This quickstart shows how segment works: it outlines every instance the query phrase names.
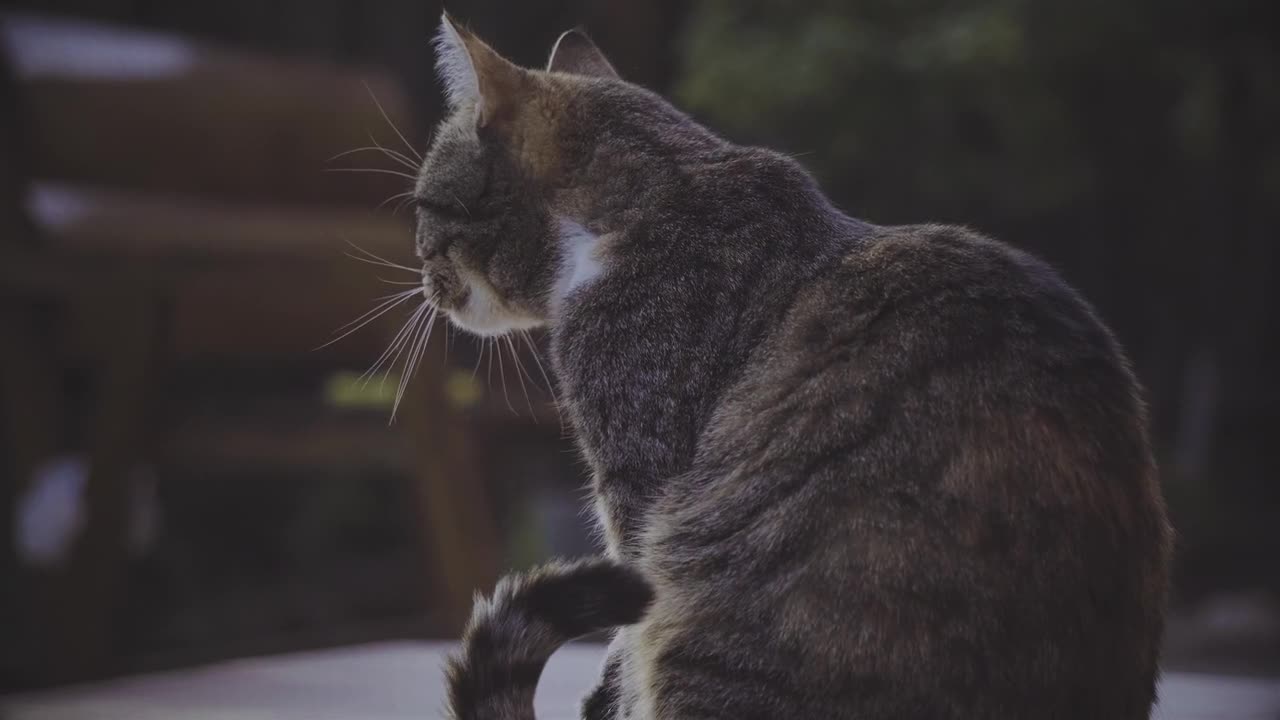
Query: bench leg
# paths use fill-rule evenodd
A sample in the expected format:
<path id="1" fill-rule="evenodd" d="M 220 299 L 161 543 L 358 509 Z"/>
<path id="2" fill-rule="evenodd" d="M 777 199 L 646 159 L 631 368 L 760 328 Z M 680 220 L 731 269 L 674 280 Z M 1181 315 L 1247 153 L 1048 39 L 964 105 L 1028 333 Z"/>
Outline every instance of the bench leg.
<path id="1" fill-rule="evenodd" d="M 61 419 L 63 400 L 59 375 L 41 333 L 36 331 L 38 319 L 33 304 L 6 297 L 0 305 L 0 432 L 3 438 L 4 480 L 0 482 L 0 577 L 0 614 L 13 620 L 9 646 L 0 651 L 0 670 L 13 674 L 16 682 L 34 681 L 32 663 L 42 652 L 38 623 L 21 621 L 42 604 L 34 594 L 29 571 L 20 566 L 13 540 L 16 529 L 13 524 L 18 500 L 26 489 L 28 480 L 39 465 L 59 452 L 63 441 Z"/>
<path id="2" fill-rule="evenodd" d="M 140 291 L 92 293 L 72 301 L 73 326 L 89 328 L 94 398 L 88 429 L 89 474 L 83 494 L 84 526 L 64 566 L 49 571 L 25 571 L 26 616 L 30 618 L 28 651 L 34 682 L 63 682 L 95 677 L 110 670 L 115 656 L 114 630 L 126 589 L 130 501 L 129 470 L 139 457 L 156 345 L 158 308 L 153 298 Z M 58 385 L 37 369 L 38 384 L 11 396 L 6 384 L 6 415 L 41 417 L 62 406 Z M 25 429 L 25 438 L 52 453 L 58 444 L 56 426 L 53 431 Z M 6 364 L 19 363 L 25 362 L 14 354 Z M 41 439 L 51 431 L 54 439 Z M 23 374 L 12 382 L 23 383 Z"/>
<path id="3" fill-rule="evenodd" d="M 444 334 L 442 330 L 432 338 L 417 375 L 408 386 L 398 422 L 403 422 L 413 454 L 416 469 L 415 488 L 423 531 L 423 541 L 444 584 L 443 592 L 445 629 L 452 633 L 460 632 L 469 615 L 473 596 L 477 590 L 490 591 L 500 570 L 500 545 L 493 517 L 493 507 L 488 501 L 469 422 L 452 406 L 445 393 Z"/>

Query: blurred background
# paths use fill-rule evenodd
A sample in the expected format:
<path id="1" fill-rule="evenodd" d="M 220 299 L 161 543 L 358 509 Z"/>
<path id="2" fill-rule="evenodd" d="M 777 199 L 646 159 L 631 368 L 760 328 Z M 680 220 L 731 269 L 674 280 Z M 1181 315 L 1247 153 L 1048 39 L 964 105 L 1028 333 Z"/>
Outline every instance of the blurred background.
<path id="1" fill-rule="evenodd" d="M 461 627 L 474 589 L 550 555 L 583 555 L 596 548 L 584 507 L 585 471 L 572 451 L 532 344 L 488 349 L 438 328 L 390 426 L 404 356 L 387 377 L 361 378 L 397 337 L 413 303 L 399 304 L 338 343 L 315 349 L 416 276 L 363 253 L 410 265 L 411 213 L 395 211 L 442 107 L 429 44 L 441 7 L 425 0 L 218 0 L 27 0 L 0 8 L 0 690 L 20 690 L 235 657 L 397 638 L 451 637 Z M 880 0 L 793 2 L 778 0 L 453 0 L 449 10 L 518 63 L 540 66 L 559 31 L 581 24 L 627 78 L 662 92 L 731 138 L 785 149 L 814 171 L 840 207 L 879 224 L 937 220 L 966 224 L 1041 255 L 1095 303 L 1127 347 L 1149 394 L 1157 450 L 1179 538 L 1168 668 L 1280 673 L 1280 213 L 1280 4 L 1267 0 Z"/>

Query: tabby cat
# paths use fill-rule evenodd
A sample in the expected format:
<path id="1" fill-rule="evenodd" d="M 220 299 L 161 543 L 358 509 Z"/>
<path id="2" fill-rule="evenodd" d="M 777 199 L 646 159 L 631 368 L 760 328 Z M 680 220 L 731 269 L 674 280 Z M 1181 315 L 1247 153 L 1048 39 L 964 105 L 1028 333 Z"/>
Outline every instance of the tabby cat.
<path id="1" fill-rule="evenodd" d="M 1083 300 L 1038 259 L 964 229 L 939 225 L 884 227 L 853 219 L 834 208 L 802 166 L 783 154 L 724 141 L 649 91 L 623 81 L 596 47 L 578 31 L 561 36 L 544 71 L 518 68 L 446 16 L 436 46 L 449 107 L 415 185 L 423 291 L 457 326 L 484 337 L 545 326 L 564 410 L 592 472 L 596 510 L 608 547 L 604 557 L 508 577 L 476 607 L 459 652 L 449 663 L 450 712 L 460 720 L 532 719 L 535 685 L 547 657 L 567 639 L 595 630 L 615 629 L 601 679 L 582 707 L 591 719 L 1147 719 L 1155 692 L 1171 541 L 1138 386 L 1116 341 Z"/>

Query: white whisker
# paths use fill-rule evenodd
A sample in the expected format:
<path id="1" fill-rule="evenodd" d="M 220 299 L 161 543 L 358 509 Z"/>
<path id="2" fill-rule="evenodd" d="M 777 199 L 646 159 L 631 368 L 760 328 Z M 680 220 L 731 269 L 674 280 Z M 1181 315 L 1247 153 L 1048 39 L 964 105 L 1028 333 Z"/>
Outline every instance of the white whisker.
<path id="1" fill-rule="evenodd" d="M 403 351 L 408 351 L 404 358 L 403 368 L 396 392 L 398 406 L 400 397 L 404 395 L 404 388 L 408 387 L 409 379 L 413 373 L 412 365 L 413 355 L 417 347 L 417 337 L 413 337 L 413 340 L 407 341 L 397 350 L 394 358 L 388 368 L 393 368 Z M 429 307 L 428 311 L 422 315 L 418 322 L 420 334 L 429 334 L 431 330 L 431 323 L 435 319 L 436 307 Z M 392 419 L 397 419 L 393 408 Z"/>
<path id="2" fill-rule="evenodd" d="M 366 262 L 372 261 L 376 264 L 382 264 L 391 268 L 405 270 L 417 273 L 421 272 L 421 268 L 415 268 L 399 264 L 377 255 L 370 251 L 344 238 L 343 241 L 355 250 L 368 258 Z M 362 258 L 352 258 L 356 260 Z"/>
<path id="3" fill-rule="evenodd" d="M 384 200 L 377 206 L 375 207 L 375 211 L 378 211 L 385 207 L 387 204 L 397 200 L 401 201 L 393 210 L 393 214 L 398 213 L 405 203 L 413 198 L 416 192 L 413 188 L 406 191 L 392 195 Z"/>
<path id="4" fill-rule="evenodd" d="M 394 423 L 395 418 L 412 374 L 413 362 L 414 358 L 418 353 L 420 347 L 424 347 L 430 325 L 429 321 L 421 324 L 410 343 L 409 351 L 406 356 L 401 376 L 398 385 L 389 422 L 389 424 Z"/>
<path id="5" fill-rule="evenodd" d="M 348 150 L 333 156 L 326 161 L 331 162 L 361 152 L 380 152 L 384 155 L 411 170 L 416 171 L 418 168 L 407 160 L 403 155 L 389 151 L 379 145 L 375 142 L 374 146 L 364 146 Z"/>
<path id="6" fill-rule="evenodd" d="M 353 168 L 326 168 L 325 171 L 330 172 L 343 172 L 366 173 L 391 175 L 417 182 L 417 177 L 401 171 L 383 168 Z"/>
<path id="7" fill-rule="evenodd" d="M 415 289 L 402 292 L 385 299 L 373 309 L 339 329 L 340 334 L 314 349 L 316 350 L 322 349 L 343 339 L 361 329 L 398 305 L 412 298 L 419 291 Z M 350 327 L 345 333 L 341 330 Z"/>
<path id="8" fill-rule="evenodd" d="M 353 320 L 341 326 L 334 331 L 336 333 L 340 332 L 368 317 L 384 307 L 394 305 L 396 300 L 405 298 L 417 290 L 405 290 L 375 298 L 374 297 L 375 307 Z"/>
<path id="9" fill-rule="evenodd" d="M 395 349 L 395 353 L 385 367 L 385 372 L 383 372 L 378 385 L 380 391 L 385 388 L 387 380 L 401 356 L 411 344 L 411 339 L 418 328 L 425 323 L 430 311 L 429 307 L 425 303 L 422 307 L 423 311 L 414 318 L 412 325 L 399 341 Z M 372 376 L 364 382 L 372 381 Z"/>
<path id="10" fill-rule="evenodd" d="M 485 338 L 484 346 L 489 349 L 489 355 L 487 369 L 486 385 L 489 391 L 492 392 L 492 380 L 493 358 L 493 342 L 491 338 Z"/>
<path id="11" fill-rule="evenodd" d="M 406 208 L 414 204 L 416 200 L 416 193 L 407 196 L 398 202 L 392 211 L 393 216 L 398 215 Z"/>
<path id="12" fill-rule="evenodd" d="M 409 142 L 392 121 L 379 101 L 369 85 L 365 81 L 364 86 L 383 118 L 401 140 L 412 155 L 420 161 L 422 160 L 422 156 Z"/>
<path id="13" fill-rule="evenodd" d="M 406 388 L 418 370 L 429 346 L 434 326 L 438 317 L 438 309 L 434 309 L 427 321 L 423 339 L 418 349 L 417 355 L 413 358 L 413 362 L 408 371 L 408 381 L 406 381 Z"/>
<path id="14" fill-rule="evenodd" d="M 495 339 L 496 349 L 498 358 L 500 377 L 502 385 L 504 398 L 508 407 L 513 414 L 518 414 L 510 400 L 505 379 L 505 374 L 502 356 L 502 344 Z"/>
<path id="15" fill-rule="evenodd" d="M 523 393 L 526 399 L 526 403 L 536 425 L 537 423 L 537 414 L 532 404 L 524 379 L 525 373 L 523 366 L 518 356 L 518 352 L 514 342 L 509 334 L 503 336 L 513 357 L 517 372 L 517 378 L 519 382 Z"/>
<path id="16" fill-rule="evenodd" d="M 474 381 L 480 365 L 484 358 L 487 343 L 483 342 L 480 345 L 480 349 L 478 353 L 471 377 Z"/>
<path id="17" fill-rule="evenodd" d="M 408 337 L 428 308 L 428 304 L 424 303 L 416 308 L 394 337 L 377 361 L 356 380 L 362 381 L 361 388 L 366 387 L 390 356 L 390 362 L 387 366 L 388 370 L 393 368 Z M 386 378 L 385 373 L 382 380 L 384 384 Z"/>
<path id="18" fill-rule="evenodd" d="M 540 354 L 536 344 L 527 330 L 521 330 L 520 334 L 531 351 L 531 355 L 538 369 L 543 380 L 546 384 L 548 393 L 552 398 L 552 400 L 558 404 L 558 400 L 555 395 L 554 385 L 540 360 Z"/>
<path id="19" fill-rule="evenodd" d="M 371 260 L 347 253 L 343 253 L 348 257 L 355 260 L 373 265 L 399 270 L 416 273 L 422 273 L 421 269 L 412 268 L 398 264 Z"/>
<path id="20" fill-rule="evenodd" d="M 369 137 L 370 141 L 376 149 L 380 150 L 389 157 L 398 161 L 412 171 L 416 173 L 420 170 L 419 163 L 414 163 L 412 159 L 400 152 L 386 148 L 379 143 L 370 132 Z"/>
<path id="21" fill-rule="evenodd" d="M 564 415 L 561 411 L 560 402 L 556 394 L 554 384 L 540 360 L 540 354 L 537 345 L 531 336 L 528 330 L 521 330 L 520 333 L 531 352 L 532 357 L 543 379 L 560 423 L 562 433 L 568 438 Z"/>
<path id="22" fill-rule="evenodd" d="M 472 216 L 469 210 L 465 204 L 458 197 L 455 193 L 450 192 L 451 196 L 454 200 L 464 211 L 468 218 L 471 218 Z"/>
<path id="23" fill-rule="evenodd" d="M 438 306 L 433 306 L 428 318 L 416 344 L 406 359 L 406 368 L 397 391 L 397 395 L 394 403 L 390 421 L 393 422 L 404 394 L 426 351 L 434 324 L 438 316 Z"/>

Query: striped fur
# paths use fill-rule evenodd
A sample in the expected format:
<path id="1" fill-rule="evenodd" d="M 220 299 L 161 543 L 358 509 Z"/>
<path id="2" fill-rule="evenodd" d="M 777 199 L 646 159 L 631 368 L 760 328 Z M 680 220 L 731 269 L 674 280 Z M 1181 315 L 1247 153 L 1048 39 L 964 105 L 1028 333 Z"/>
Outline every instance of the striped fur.
<path id="1" fill-rule="evenodd" d="M 573 638 L 639 621 L 654 598 L 649 583 L 635 571 L 606 559 L 593 559 L 567 563 L 552 563 L 527 573 L 508 576 L 501 580 L 490 598 L 478 598 L 462 642 L 461 650 L 449 659 L 446 670 L 451 718 L 455 720 L 530 720 L 534 717 L 533 702 L 536 685 L 546 662 L 554 651 Z"/>
<path id="2" fill-rule="evenodd" d="M 1088 304 L 1042 261 L 966 229 L 939 225 L 883 227 L 849 217 L 833 206 L 804 167 L 783 154 L 725 141 L 652 93 L 601 72 L 574 73 L 593 48 L 580 41 L 557 72 L 518 69 L 466 35 L 486 114 L 461 105 L 441 125 L 418 180 L 418 246 L 428 293 L 455 322 L 468 327 L 482 287 L 487 333 L 545 325 L 562 406 L 593 476 L 594 500 L 611 556 L 653 584 L 651 609 L 648 586 L 612 562 L 519 576 L 482 603 L 450 675 L 455 718 L 531 719 L 533 690 L 544 660 L 566 638 L 589 629 L 637 621 L 617 632 L 599 684 L 582 708 L 587 720 L 1147 720 L 1154 697 L 1172 544 L 1140 388 L 1119 345 Z"/>

